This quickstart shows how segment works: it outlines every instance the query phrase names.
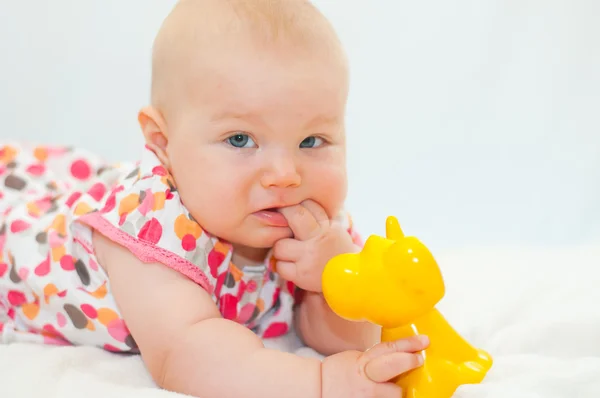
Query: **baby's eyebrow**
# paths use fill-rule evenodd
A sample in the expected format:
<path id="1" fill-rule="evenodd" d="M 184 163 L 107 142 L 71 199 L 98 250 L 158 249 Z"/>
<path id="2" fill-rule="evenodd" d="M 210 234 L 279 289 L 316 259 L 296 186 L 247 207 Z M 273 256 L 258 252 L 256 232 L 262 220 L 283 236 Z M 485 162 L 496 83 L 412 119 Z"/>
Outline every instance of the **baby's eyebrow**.
<path id="1" fill-rule="evenodd" d="M 337 116 L 331 116 L 323 114 L 319 115 L 318 115 L 311 120 L 305 125 L 305 129 L 309 129 L 322 125 L 334 125 L 339 123 L 339 117 Z"/>
<path id="2" fill-rule="evenodd" d="M 227 119 L 235 119 L 242 120 L 254 123 L 266 124 L 264 120 L 259 114 L 252 112 L 241 112 L 229 111 L 225 111 L 216 114 L 211 117 L 211 122 Z"/>
<path id="3" fill-rule="evenodd" d="M 216 114 L 211 117 L 211 122 L 228 119 L 233 119 L 242 120 L 256 124 L 266 124 L 265 121 L 260 114 L 253 112 L 224 111 Z M 324 125 L 334 125 L 338 124 L 340 120 L 339 116 L 332 116 L 324 114 L 319 114 L 305 124 L 304 129 L 309 129 Z"/>

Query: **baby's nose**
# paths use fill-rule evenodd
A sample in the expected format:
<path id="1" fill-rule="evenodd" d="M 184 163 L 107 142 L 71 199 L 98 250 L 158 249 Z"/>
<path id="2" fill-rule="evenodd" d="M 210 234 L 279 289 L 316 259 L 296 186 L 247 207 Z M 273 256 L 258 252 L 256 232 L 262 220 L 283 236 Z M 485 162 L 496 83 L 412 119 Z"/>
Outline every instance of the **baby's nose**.
<path id="1" fill-rule="evenodd" d="M 286 188 L 299 186 L 301 182 L 301 177 L 297 167 L 292 157 L 288 156 L 280 156 L 273 160 L 266 169 L 261 178 L 261 184 L 266 188 L 270 188 L 274 187 L 281 188 Z"/>

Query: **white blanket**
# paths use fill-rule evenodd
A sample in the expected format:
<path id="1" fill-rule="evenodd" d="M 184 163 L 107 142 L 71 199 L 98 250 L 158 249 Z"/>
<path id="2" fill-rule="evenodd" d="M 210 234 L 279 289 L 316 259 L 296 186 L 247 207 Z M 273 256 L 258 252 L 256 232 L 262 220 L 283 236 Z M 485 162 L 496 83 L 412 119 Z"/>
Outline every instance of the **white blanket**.
<path id="1" fill-rule="evenodd" d="M 468 340 L 492 353 L 496 362 L 483 384 L 460 387 L 455 396 L 461 398 L 551 398 L 600 398 L 600 245 L 552 249 L 481 249 L 437 255 L 447 283 L 447 294 L 439 307 L 449 320 Z M 91 348 L 79 347 L 58 348 L 23 345 L 0 346 L 0 397 L 74 397 L 98 398 L 117 397 L 175 397 L 179 395 L 156 389 L 138 357 L 122 357 Z M 299 346 L 298 341 L 292 334 L 283 338 L 267 342 L 270 346 L 304 355 L 316 355 L 311 350 Z"/>

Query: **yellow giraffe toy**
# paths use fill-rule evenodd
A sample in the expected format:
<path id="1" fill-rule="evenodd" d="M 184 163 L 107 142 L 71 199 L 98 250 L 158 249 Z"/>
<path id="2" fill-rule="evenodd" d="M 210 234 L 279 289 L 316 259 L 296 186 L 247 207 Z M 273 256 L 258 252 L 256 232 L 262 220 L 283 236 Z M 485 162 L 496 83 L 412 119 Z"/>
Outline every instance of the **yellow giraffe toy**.
<path id="1" fill-rule="evenodd" d="M 430 346 L 423 353 L 424 365 L 399 377 L 394 381 L 403 388 L 403 398 L 450 398 L 461 384 L 479 384 L 492 366 L 492 358 L 488 353 L 471 345 L 458 334 L 435 307 L 445 294 L 445 286 L 438 264 L 428 249 L 416 237 L 405 237 L 395 217 L 387 217 L 386 238 L 374 235 L 369 237 L 360 253 L 339 255 L 328 262 L 322 277 L 324 297 L 334 312 L 346 319 L 356 321 L 369 321 L 382 327 L 381 341 L 391 341 L 420 334 L 430 337 Z"/>

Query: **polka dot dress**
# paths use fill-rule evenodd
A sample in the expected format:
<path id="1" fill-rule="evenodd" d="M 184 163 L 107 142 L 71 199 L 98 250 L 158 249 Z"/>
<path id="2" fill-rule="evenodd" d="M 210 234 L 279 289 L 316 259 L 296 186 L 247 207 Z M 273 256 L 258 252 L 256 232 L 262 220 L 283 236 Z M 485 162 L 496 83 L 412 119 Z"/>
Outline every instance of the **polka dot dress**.
<path id="1" fill-rule="evenodd" d="M 16 143 L 0 146 L 0 213 L 2 222 L 0 229 L 0 341 L 5 343 L 16 342 L 29 342 L 62 345 L 81 344 L 94 345 L 116 352 L 137 352 L 137 347 L 122 318 L 110 293 L 110 282 L 97 262 L 91 243 L 91 228 L 75 221 L 74 206 L 79 198 L 88 197 L 95 203 L 100 203 L 110 187 L 118 181 L 120 168 L 107 169 L 103 160 L 91 153 L 67 147 L 31 146 Z M 123 165 L 124 170 L 135 165 Z"/>

